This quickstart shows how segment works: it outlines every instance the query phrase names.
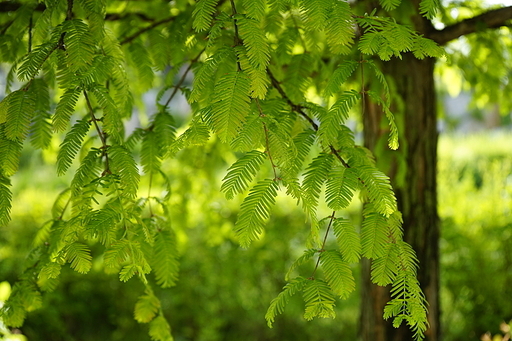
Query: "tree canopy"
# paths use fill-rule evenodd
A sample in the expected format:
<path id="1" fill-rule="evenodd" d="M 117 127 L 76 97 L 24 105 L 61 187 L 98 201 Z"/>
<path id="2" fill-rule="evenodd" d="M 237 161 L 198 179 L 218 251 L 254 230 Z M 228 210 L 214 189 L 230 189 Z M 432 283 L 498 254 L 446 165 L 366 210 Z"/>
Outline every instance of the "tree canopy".
<path id="1" fill-rule="evenodd" d="M 371 152 L 359 144 L 349 119 L 350 113 L 363 113 L 366 98 L 378 103 L 386 115 L 389 148 L 398 149 L 398 130 L 391 108 L 393 92 L 379 64 L 411 52 L 418 59 L 443 56 L 443 48 L 393 17 L 393 11 L 416 11 L 431 20 L 440 8 L 437 0 L 422 0 L 416 9 L 395 0 L 380 0 L 374 9 L 362 8 L 359 3 L 331 0 L 302 1 L 298 0 L 215 0 L 156 2 L 76 0 L 0 2 L 0 61 L 10 66 L 6 79 L 6 95 L 0 103 L 0 226 L 9 223 L 12 197 L 10 178 L 16 173 L 24 142 L 37 149 L 56 149 L 56 175 L 73 172 L 69 186 L 55 199 L 51 219 L 42 226 L 36 238 L 30 261 L 1 312 L 3 322 L 14 327 L 22 325 L 27 312 L 40 306 L 42 293 L 55 290 L 62 267 L 68 265 L 80 274 L 89 272 L 95 259 L 102 259 L 105 271 L 117 274 L 123 283 L 135 277 L 146 286 L 134 308 L 136 321 L 149 324 L 149 333 L 153 340 L 171 340 L 170 328 L 153 287 L 171 288 L 178 279 L 180 254 L 169 199 L 173 191 L 172 180 L 162 169 L 163 163 L 196 157 L 196 150 L 217 157 L 207 146 L 222 145 L 237 157 L 227 170 L 220 190 L 229 200 L 237 196 L 244 198 L 232 232 L 243 248 L 262 238 L 274 205 L 283 195 L 293 198 L 304 211 L 309 237 L 303 255 L 293 263 L 282 292 L 270 303 L 266 318 L 270 327 L 292 296 L 300 292 L 305 302 L 304 318 L 333 317 L 336 298 L 346 298 L 356 288 L 351 266 L 363 257 L 372 260 L 372 281 L 380 286 L 391 285 L 391 299 L 383 313 L 396 327 L 405 322 L 413 331 L 416 339 L 422 339 L 427 326 L 425 298 L 416 279 L 418 263 L 413 249 L 403 239 L 402 220 L 389 178 L 377 168 Z M 365 204 L 360 231 L 343 213 L 358 194 Z M 187 99 L 192 115 L 185 117 L 176 102 L 180 94 Z M 313 273 L 303 273 L 300 267 L 308 261 L 314 264 Z M 440 33 L 432 38 L 442 44 L 448 39 Z M 180 194 L 193 200 L 194 192 Z"/>

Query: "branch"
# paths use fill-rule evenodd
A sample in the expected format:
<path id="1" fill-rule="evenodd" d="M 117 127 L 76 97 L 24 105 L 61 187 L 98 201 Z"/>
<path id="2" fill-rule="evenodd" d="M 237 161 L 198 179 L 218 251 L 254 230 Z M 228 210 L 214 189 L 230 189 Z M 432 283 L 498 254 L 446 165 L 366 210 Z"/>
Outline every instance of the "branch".
<path id="1" fill-rule="evenodd" d="M 119 43 L 122 45 L 128 43 L 132 41 L 139 36 L 144 33 L 160 25 L 171 21 L 175 19 L 175 17 L 168 17 L 168 18 L 157 21 L 150 25 L 142 29 L 141 29 L 128 37 L 124 39 Z"/>
<path id="2" fill-rule="evenodd" d="M 435 30 L 426 36 L 439 44 L 444 45 L 453 40 L 459 37 L 485 29 L 492 28 L 497 28 L 505 25 L 506 21 L 512 19 L 512 6 L 508 6 L 488 11 L 482 14 L 461 21 L 455 24 L 448 26 L 441 30 Z"/>

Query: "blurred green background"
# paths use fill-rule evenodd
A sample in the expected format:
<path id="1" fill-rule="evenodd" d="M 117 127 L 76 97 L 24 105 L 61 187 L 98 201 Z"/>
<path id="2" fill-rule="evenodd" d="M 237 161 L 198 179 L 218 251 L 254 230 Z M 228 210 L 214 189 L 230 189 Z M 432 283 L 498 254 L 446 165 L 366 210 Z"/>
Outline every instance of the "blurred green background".
<path id="1" fill-rule="evenodd" d="M 177 232 L 182 257 L 179 283 L 175 288 L 158 291 L 176 341 L 189 340 L 205 341 L 228 340 L 357 340 L 359 300 L 358 291 L 347 300 L 338 302 L 336 320 L 319 319 L 309 322 L 302 318 L 303 307 L 301 298 L 291 302 L 284 315 L 278 317 L 273 330 L 266 326 L 264 315 L 269 304 L 285 283 L 284 276 L 292 261 L 302 253 L 308 229 L 303 215 L 292 200 L 280 197 L 263 240 L 246 249 L 240 248 L 233 237 L 232 228 L 240 202 L 236 200 L 227 202 L 218 191 L 225 170 L 236 158 L 214 141 L 203 148 L 188 150 L 188 158 L 178 158 L 166 164 L 166 170 L 172 180 L 171 212 L 173 227 Z M 501 340 L 508 330 L 500 323 L 512 320 L 512 155 L 510 151 L 512 135 L 504 133 L 441 136 L 438 169 L 439 206 L 442 223 L 441 255 L 442 313 L 444 339 L 449 341 L 470 340 Z M 133 320 L 133 308 L 137 298 L 145 289 L 136 279 L 122 284 L 116 276 L 105 274 L 98 255 L 90 274 L 83 276 L 66 267 L 56 290 L 43 296 L 43 307 L 30 313 L 19 335 L 4 336 L 4 340 L 81 340 L 120 340 L 131 341 L 150 340 L 145 326 Z M 19 173 L 14 177 L 14 198 L 11 224 L 0 230 L 0 301 L 6 298 L 9 288 L 20 274 L 34 239 L 43 223 L 50 218 L 53 201 L 69 179 L 56 177 L 54 166 L 55 151 L 36 152 L 27 147 L 24 151 Z M 357 220 L 360 208 L 351 206 L 347 214 Z"/>

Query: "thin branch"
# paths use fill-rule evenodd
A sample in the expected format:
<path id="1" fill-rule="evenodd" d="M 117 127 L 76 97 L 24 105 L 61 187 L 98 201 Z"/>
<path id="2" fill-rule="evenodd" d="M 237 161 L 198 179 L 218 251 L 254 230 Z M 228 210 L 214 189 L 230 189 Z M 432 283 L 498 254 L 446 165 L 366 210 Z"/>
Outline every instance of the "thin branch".
<path id="1" fill-rule="evenodd" d="M 243 43 L 241 38 L 240 37 L 237 23 L 237 19 L 234 17 L 237 15 L 237 11 L 235 5 L 234 0 L 230 0 L 231 5 L 232 9 L 232 13 L 234 26 L 235 33 L 234 38 L 234 47 L 241 46 Z M 237 71 L 241 71 L 242 70 L 240 62 L 237 57 Z"/>
<path id="2" fill-rule="evenodd" d="M 330 217 L 329 223 L 327 228 L 325 234 L 321 249 L 319 251 L 320 253 L 318 258 L 314 269 L 311 276 L 310 275 L 309 279 L 314 279 L 314 276 L 317 270 L 318 269 L 322 254 L 325 250 L 326 241 L 333 222 L 335 218 L 335 215 L 336 211 L 333 211 L 331 216 Z"/>
<path id="3" fill-rule="evenodd" d="M 164 107 L 167 107 L 176 94 L 178 90 L 184 82 L 188 73 L 189 73 L 194 63 L 197 62 L 200 57 L 204 52 L 206 48 L 203 48 L 200 52 L 194 59 L 190 60 L 190 62 L 187 68 L 178 82 L 174 87 L 174 89 L 172 93 L 164 105 Z"/>
<path id="4" fill-rule="evenodd" d="M 441 30 L 435 30 L 427 34 L 427 37 L 433 40 L 439 44 L 444 45 L 453 40 L 459 37 L 485 29 L 492 28 L 497 28 L 501 26 L 506 26 L 506 22 L 512 19 L 512 6 L 508 6 L 488 11 L 484 13 L 471 18 L 466 19 L 452 25 L 448 26 Z"/>
<path id="5" fill-rule="evenodd" d="M 139 30 L 123 40 L 119 43 L 122 45 L 129 43 L 135 39 L 142 34 L 160 25 L 173 21 L 176 17 L 168 17 L 168 18 L 157 21 L 150 25 L 146 27 Z"/>
<path id="6" fill-rule="evenodd" d="M 292 110 L 299 114 L 307 120 L 311 125 L 315 131 L 319 131 L 319 126 L 315 121 L 304 112 L 303 107 L 292 102 L 290 98 L 286 94 L 280 84 L 270 70 L 271 69 L 267 69 L 267 73 L 271 79 L 271 83 L 277 90 L 280 94 L 287 102 L 290 106 Z M 331 151 L 342 164 L 346 168 L 350 168 L 350 165 L 343 159 L 339 153 L 334 147 L 333 145 L 329 145 L 329 148 Z"/>
<path id="7" fill-rule="evenodd" d="M 107 144 L 107 136 L 100 128 L 97 122 L 101 120 L 96 118 L 94 114 L 94 110 L 89 99 L 86 91 L 85 90 L 83 91 L 87 106 L 89 110 L 91 118 L 96 130 L 102 144 L 102 154 L 105 158 L 105 169 L 102 174 L 102 176 L 106 175 L 107 174 L 111 174 L 111 172 L 109 166 L 109 159 L 107 150 L 109 146 Z"/>

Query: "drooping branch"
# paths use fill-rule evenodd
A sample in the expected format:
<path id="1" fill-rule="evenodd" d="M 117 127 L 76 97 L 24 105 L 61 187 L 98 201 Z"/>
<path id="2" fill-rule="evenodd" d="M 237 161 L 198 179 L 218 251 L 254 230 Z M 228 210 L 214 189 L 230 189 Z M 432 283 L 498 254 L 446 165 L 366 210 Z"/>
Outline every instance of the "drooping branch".
<path id="1" fill-rule="evenodd" d="M 435 30 L 429 33 L 427 37 L 435 41 L 440 45 L 444 45 L 457 38 L 483 29 L 492 28 L 497 28 L 505 25 L 507 21 L 512 19 L 512 6 L 508 6 L 488 11 L 482 14 L 461 21 L 455 24 L 448 26 L 441 30 Z"/>

